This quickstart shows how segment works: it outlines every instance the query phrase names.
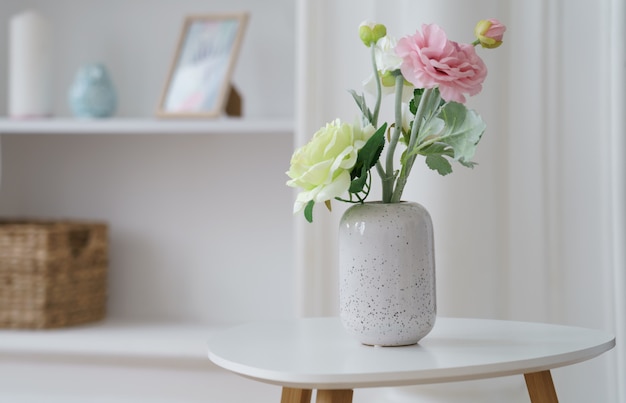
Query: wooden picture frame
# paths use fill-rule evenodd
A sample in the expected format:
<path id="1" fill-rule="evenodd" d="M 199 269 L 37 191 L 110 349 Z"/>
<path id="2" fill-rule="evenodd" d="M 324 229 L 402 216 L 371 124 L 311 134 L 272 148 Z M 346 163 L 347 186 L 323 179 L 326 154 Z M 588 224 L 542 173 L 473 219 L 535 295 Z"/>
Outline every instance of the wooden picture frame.
<path id="1" fill-rule="evenodd" d="M 235 13 L 216 15 L 196 15 L 186 17 L 169 73 L 160 99 L 157 115 L 161 117 L 217 117 L 224 113 L 233 116 L 241 116 L 241 98 L 232 85 L 231 78 L 249 17 L 247 13 Z"/>

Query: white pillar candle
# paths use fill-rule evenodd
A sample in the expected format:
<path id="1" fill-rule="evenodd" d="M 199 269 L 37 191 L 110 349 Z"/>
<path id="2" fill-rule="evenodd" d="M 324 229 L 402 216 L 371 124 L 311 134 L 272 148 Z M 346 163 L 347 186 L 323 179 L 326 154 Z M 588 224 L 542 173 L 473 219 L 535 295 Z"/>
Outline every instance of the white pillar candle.
<path id="1" fill-rule="evenodd" d="M 51 42 L 50 38 L 51 32 L 49 24 L 44 17 L 33 11 L 28 11 L 12 16 L 9 26 L 9 85 L 8 116 L 18 118 L 44 117 L 52 115 L 52 105 Z"/>

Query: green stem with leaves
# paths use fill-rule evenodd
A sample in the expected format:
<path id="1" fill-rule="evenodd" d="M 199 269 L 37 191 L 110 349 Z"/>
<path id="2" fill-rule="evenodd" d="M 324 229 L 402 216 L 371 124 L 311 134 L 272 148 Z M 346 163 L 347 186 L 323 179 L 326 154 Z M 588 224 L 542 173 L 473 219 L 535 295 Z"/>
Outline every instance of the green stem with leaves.
<path id="1" fill-rule="evenodd" d="M 426 89 L 422 95 L 417 109 L 411 130 L 409 143 L 407 147 L 406 155 L 390 201 L 392 203 L 396 203 L 400 202 L 404 188 L 415 160 L 418 154 L 415 150 L 418 150 L 418 142 L 420 135 L 420 130 L 426 120 L 432 116 L 426 116 L 427 112 L 431 113 L 435 110 L 434 103 L 439 103 L 439 99 L 434 89 Z"/>

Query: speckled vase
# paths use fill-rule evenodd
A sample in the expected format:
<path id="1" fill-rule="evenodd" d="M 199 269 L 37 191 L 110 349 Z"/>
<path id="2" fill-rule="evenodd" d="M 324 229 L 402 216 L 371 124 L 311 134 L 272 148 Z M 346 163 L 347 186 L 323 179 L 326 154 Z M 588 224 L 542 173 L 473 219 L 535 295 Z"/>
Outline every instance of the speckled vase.
<path id="1" fill-rule="evenodd" d="M 415 344 L 433 329 L 436 318 L 436 291 L 433 226 L 428 211 L 418 203 L 406 202 L 387 204 L 378 201 L 351 206 L 342 216 L 339 229 L 340 284 L 339 288 L 341 320 L 348 333 L 354 336 L 363 344 L 381 346 L 398 346 Z"/>

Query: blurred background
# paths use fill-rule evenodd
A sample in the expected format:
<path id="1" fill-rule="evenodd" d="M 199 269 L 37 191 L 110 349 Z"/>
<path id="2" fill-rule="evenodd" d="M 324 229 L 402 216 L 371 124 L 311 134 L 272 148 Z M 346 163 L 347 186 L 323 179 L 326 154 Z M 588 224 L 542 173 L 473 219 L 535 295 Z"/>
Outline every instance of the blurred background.
<path id="1" fill-rule="evenodd" d="M 108 135 L 50 134 L 44 130 L 26 135 L 11 133 L 1 119 L 2 173 L 0 208 L 1 215 L 103 219 L 110 223 L 109 317 L 129 323 L 149 321 L 213 326 L 259 319 L 337 315 L 337 223 L 345 206 L 335 203 L 331 215 L 318 205 L 314 225 L 291 213 L 294 194 L 285 184 L 291 153 L 325 123 L 336 118 L 351 121 L 359 114 L 347 89 L 359 90 L 370 73 L 369 54 L 357 37 L 358 24 L 367 19 L 383 23 L 394 37 L 411 34 L 424 23 L 438 23 L 453 41 L 472 42 L 474 25 L 479 19 L 496 18 L 508 26 L 503 46 L 495 50 L 478 49 L 490 70 L 482 92 L 467 103 L 481 114 L 488 127 L 476 154 L 474 170 L 455 165 L 453 174 L 442 178 L 418 160 L 404 197 L 422 204 L 431 212 L 435 229 L 439 315 L 537 321 L 603 329 L 617 334 L 619 347 L 595 360 L 552 371 L 560 398 L 569 402 L 626 402 L 626 355 L 620 345 L 626 342 L 626 282 L 624 274 L 624 145 L 625 87 L 624 36 L 625 7 L 622 0 L 539 1 L 467 0 L 266 0 L 167 1 L 3 0 L 0 4 L 0 22 L 6 29 L 12 16 L 28 9 L 38 10 L 52 26 L 53 118 L 71 118 L 67 95 L 77 70 L 85 63 L 101 62 L 107 66 L 118 95 L 117 113 L 111 118 L 123 128 Z M 185 132 L 144 136 L 124 133 L 124 121 L 129 119 L 151 127 L 186 15 L 249 11 L 250 18 L 232 81 L 244 98 L 244 122 L 264 129 L 245 128 L 244 134 L 208 129 L 209 136 Z M 527 402 L 522 378 L 427 388 L 403 388 L 384 391 L 358 391 L 355 401 L 444 401 L 502 401 L 503 395 Z M 28 375 L 40 381 L 54 369 L 37 362 L 15 364 L 0 366 L 0 401 L 39 401 L 37 395 L 17 397 Z M 120 378 L 125 369 L 70 367 L 63 367 L 78 383 L 103 375 Z M 197 386 L 197 393 L 186 393 L 183 401 L 207 401 L 206 392 L 222 403 L 230 399 Z M 129 398 L 145 392 L 151 378 L 142 370 L 135 374 L 138 391 L 119 393 Z M 199 385 L 204 378 L 184 372 L 167 372 L 163 379 L 191 379 Z M 8 66 L 8 40 L 0 40 L 0 66 Z M 40 386 L 61 401 L 69 395 L 64 388 Z M 8 94 L 7 71 L 1 67 L 0 94 Z M 0 114 L 7 114 L 7 96 L 1 96 Z M 250 381 L 235 379 L 228 385 L 249 386 Z"/>

